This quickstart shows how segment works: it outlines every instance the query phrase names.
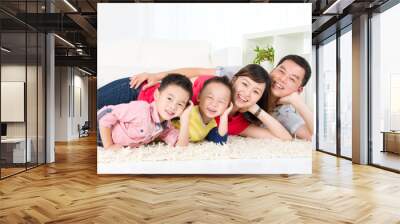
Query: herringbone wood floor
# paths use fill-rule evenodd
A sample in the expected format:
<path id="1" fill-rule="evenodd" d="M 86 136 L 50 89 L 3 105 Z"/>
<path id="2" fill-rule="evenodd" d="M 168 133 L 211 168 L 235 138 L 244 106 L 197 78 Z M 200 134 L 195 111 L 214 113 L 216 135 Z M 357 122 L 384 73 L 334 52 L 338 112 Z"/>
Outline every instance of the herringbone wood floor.
<path id="1" fill-rule="evenodd" d="M 67 144 L 57 144 L 56 163 L 40 167 L 7 179 L 0 181 L 0 223 L 178 223 L 356 223 L 400 223 L 400 175 L 368 166 L 351 165 L 351 162 L 318 152 L 314 153 L 313 175 L 236 175 L 214 176 L 210 175 L 182 176 L 171 175 L 167 176 L 97 176 L 96 171 L 96 155 L 95 138 L 91 137 Z"/>

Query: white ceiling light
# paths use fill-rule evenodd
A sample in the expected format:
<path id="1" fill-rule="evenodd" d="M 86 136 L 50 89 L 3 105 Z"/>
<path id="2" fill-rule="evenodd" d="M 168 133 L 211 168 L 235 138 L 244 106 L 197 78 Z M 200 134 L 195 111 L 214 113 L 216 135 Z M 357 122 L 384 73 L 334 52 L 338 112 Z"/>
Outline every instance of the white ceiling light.
<path id="1" fill-rule="evenodd" d="M 84 73 L 90 76 L 93 75 L 87 71 L 82 69 L 78 67 L 78 71 L 79 70 Z"/>
<path id="2" fill-rule="evenodd" d="M 325 10 L 324 11 L 322 14 L 342 14 L 344 9 L 354 2 L 354 0 L 337 0 Z"/>
<path id="3" fill-rule="evenodd" d="M 56 34 L 53 35 L 68 45 L 74 48 L 75 48 L 75 45 L 74 45 L 65 39 L 60 36 Z"/>
<path id="4" fill-rule="evenodd" d="M 69 0 L 64 0 L 64 1 L 74 12 L 78 12 L 78 10 L 69 2 L 67 1 Z"/>
<path id="5" fill-rule="evenodd" d="M 2 47 L 1 46 L 1 51 L 3 51 L 7 53 L 10 53 L 12 51 L 6 48 Z"/>

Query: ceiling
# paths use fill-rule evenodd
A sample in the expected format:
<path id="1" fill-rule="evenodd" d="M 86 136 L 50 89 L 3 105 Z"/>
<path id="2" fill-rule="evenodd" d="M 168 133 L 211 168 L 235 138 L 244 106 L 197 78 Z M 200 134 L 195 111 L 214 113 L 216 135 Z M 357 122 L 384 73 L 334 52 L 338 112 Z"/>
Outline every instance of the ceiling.
<path id="1" fill-rule="evenodd" d="M 228 1 L 218 0 L 199 1 L 177 0 L 92 0 L 47 0 L 48 4 L 46 9 L 46 0 L 25 1 L 19 0 L 1 0 L 0 5 L 0 21 L 2 33 L 7 33 L 1 38 L 9 38 L 9 41 L 14 43 L 12 47 L 24 46 L 25 39 L 17 32 L 28 30 L 44 32 L 55 32 L 60 38 L 55 38 L 56 65 L 78 66 L 86 69 L 95 74 L 97 65 L 96 59 L 97 55 L 97 3 L 125 3 L 152 2 L 156 3 L 169 2 L 207 2 L 246 3 L 250 2 L 259 3 L 265 2 L 272 3 L 312 3 L 312 24 L 313 42 L 314 44 L 330 35 L 336 28 L 339 20 L 351 22 L 351 18 L 361 13 L 376 8 L 389 0 L 249 0 L 245 1 L 241 0 L 232 0 Z M 31 47 L 34 48 L 36 44 L 32 43 L 28 45 L 28 52 L 32 51 Z M 346 26 L 346 22 L 341 22 L 341 26 Z M 69 44 L 62 40 L 66 40 Z"/>

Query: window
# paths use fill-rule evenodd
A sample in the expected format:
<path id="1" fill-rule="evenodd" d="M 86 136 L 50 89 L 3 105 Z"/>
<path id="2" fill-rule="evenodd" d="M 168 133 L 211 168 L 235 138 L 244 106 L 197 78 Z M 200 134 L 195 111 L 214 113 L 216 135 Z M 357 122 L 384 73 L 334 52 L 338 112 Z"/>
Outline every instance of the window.
<path id="1" fill-rule="evenodd" d="M 375 14 L 371 19 L 372 41 L 371 57 L 372 61 L 371 82 L 371 97 L 370 102 L 372 110 L 370 115 L 372 123 L 371 127 L 372 147 L 371 159 L 373 164 L 397 170 L 400 170 L 400 150 L 396 153 L 393 153 L 397 150 L 389 150 L 386 144 L 392 145 L 394 149 L 400 148 L 400 133 L 393 135 L 391 131 L 400 129 L 400 69 L 398 59 L 398 52 L 400 52 L 400 46 L 398 41 L 400 37 L 397 27 L 400 20 L 400 3 L 393 7 L 379 14 Z M 389 132 L 391 140 L 384 139 L 384 132 Z"/>
<path id="2" fill-rule="evenodd" d="M 320 150 L 332 153 L 336 153 L 336 83 L 336 41 L 334 36 L 331 40 L 319 46 L 318 51 L 318 113 L 318 147 Z"/>
<path id="3" fill-rule="evenodd" d="M 351 26 L 340 36 L 340 123 L 341 121 L 340 128 L 340 141 L 341 145 L 340 148 L 341 156 L 352 158 L 352 37 Z"/>

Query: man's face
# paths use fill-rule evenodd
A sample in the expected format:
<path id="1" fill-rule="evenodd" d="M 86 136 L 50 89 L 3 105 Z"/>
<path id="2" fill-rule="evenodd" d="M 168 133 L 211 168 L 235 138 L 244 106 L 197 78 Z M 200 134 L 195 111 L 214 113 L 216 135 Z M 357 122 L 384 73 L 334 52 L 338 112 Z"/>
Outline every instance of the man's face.
<path id="1" fill-rule="evenodd" d="M 279 98 L 287 96 L 295 92 L 301 92 L 303 88 L 301 85 L 304 78 L 305 72 L 303 68 L 291 60 L 286 60 L 271 71 L 270 75 L 272 83 L 271 88 L 271 92 L 274 96 Z"/>

